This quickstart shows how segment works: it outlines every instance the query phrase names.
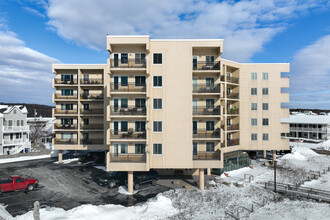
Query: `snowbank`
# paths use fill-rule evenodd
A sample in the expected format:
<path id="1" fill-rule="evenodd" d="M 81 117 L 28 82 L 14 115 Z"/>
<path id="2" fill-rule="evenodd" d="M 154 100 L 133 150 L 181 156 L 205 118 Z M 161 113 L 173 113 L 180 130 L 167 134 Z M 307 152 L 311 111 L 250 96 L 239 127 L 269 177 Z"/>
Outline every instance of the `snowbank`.
<path id="1" fill-rule="evenodd" d="M 62 160 L 62 164 L 68 164 L 72 162 L 78 161 L 78 158 L 74 158 L 70 159 Z M 54 163 L 54 164 L 58 164 L 58 161 L 57 161 L 55 162 Z"/>
<path id="2" fill-rule="evenodd" d="M 48 154 L 46 155 L 30 156 L 25 156 L 14 158 L 0 159 L 0 164 L 9 163 L 24 161 L 32 160 L 36 160 L 40 159 L 49 158 L 52 156 Z"/>

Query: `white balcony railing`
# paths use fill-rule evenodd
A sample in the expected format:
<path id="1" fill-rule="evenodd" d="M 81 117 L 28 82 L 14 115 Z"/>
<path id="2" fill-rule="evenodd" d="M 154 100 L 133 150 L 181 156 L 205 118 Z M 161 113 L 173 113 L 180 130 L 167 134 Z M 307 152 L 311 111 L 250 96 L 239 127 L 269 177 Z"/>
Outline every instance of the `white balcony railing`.
<path id="1" fill-rule="evenodd" d="M 27 126 L 5 126 L 3 127 L 4 131 L 28 131 L 29 129 L 29 125 L 25 125 Z"/>
<path id="2" fill-rule="evenodd" d="M 4 145 L 17 144 L 29 144 L 29 143 L 28 139 L 15 139 L 11 140 L 5 139 L 3 141 Z"/>

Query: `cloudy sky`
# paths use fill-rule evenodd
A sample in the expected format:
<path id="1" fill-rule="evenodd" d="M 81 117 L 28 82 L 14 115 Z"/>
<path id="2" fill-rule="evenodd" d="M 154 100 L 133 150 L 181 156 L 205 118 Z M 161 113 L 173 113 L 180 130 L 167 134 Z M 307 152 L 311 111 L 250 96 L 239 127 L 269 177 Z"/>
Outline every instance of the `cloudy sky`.
<path id="1" fill-rule="evenodd" d="M 105 34 L 147 34 L 154 38 L 224 38 L 224 58 L 240 62 L 270 62 L 291 63 L 290 107 L 330 109 L 330 0 L 252 0 L 248 1 L 182 0 L 67 0 L 0 0 L 0 102 L 21 102 L 47 104 L 51 104 L 51 80 L 54 76 L 51 72 L 51 63 L 105 63 L 108 56 L 105 43 Z"/>

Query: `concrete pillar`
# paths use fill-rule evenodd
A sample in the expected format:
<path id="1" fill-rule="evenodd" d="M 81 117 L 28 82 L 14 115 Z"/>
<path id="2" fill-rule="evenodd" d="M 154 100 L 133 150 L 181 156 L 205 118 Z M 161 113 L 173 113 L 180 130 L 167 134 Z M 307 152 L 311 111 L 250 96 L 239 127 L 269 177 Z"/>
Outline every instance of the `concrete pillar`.
<path id="1" fill-rule="evenodd" d="M 59 150 L 58 155 L 58 163 L 62 163 L 63 151 L 61 150 Z"/>
<path id="2" fill-rule="evenodd" d="M 272 160 L 273 164 L 275 160 L 276 162 L 276 150 L 272 150 Z"/>
<path id="3" fill-rule="evenodd" d="M 267 151 L 265 149 L 263 152 L 263 158 L 266 158 L 267 156 Z"/>
<path id="4" fill-rule="evenodd" d="M 211 168 L 207 168 L 207 174 L 208 176 L 211 175 Z"/>
<path id="5" fill-rule="evenodd" d="M 109 168 L 110 164 L 110 153 L 108 150 L 106 153 L 106 161 L 105 159 L 106 163 L 106 170 L 109 171 L 110 171 L 110 166 Z"/>
<path id="6" fill-rule="evenodd" d="M 199 171 L 199 188 L 200 190 L 204 190 L 204 168 L 200 168 Z"/>
<path id="7" fill-rule="evenodd" d="M 133 193 L 133 171 L 128 171 L 128 191 L 129 193 Z"/>

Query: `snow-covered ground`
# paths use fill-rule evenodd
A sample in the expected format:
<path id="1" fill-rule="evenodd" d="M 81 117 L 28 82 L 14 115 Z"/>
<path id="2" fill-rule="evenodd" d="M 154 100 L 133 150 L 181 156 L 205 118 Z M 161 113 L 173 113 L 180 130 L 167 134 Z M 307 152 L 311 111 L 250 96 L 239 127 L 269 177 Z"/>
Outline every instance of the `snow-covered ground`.
<path id="1" fill-rule="evenodd" d="M 52 156 L 49 154 L 45 155 L 31 156 L 23 156 L 15 158 L 0 159 L 0 164 L 16 162 L 32 160 L 44 159 L 45 158 L 49 158 Z"/>
<path id="2" fill-rule="evenodd" d="M 73 162 L 78 161 L 79 158 L 74 158 L 70 159 L 62 160 L 63 165 L 64 164 L 68 164 Z M 57 161 L 55 162 L 54 163 L 54 164 L 58 164 L 58 161 Z"/>
<path id="3" fill-rule="evenodd" d="M 189 189 L 178 189 L 172 190 L 159 194 L 156 198 L 149 200 L 143 204 L 130 207 L 126 207 L 118 205 L 105 205 L 101 206 L 83 205 L 67 211 L 59 208 L 55 208 L 41 209 L 41 219 L 46 220 L 63 219 L 149 219 L 233 219 L 238 217 L 245 219 L 330 219 L 330 204 L 305 199 L 297 200 L 291 200 L 264 188 L 262 183 L 266 181 L 273 180 L 273 169 L 261 165 L 263 161 L 253 161 L 253 168 L 248 167 L 229 172 L 227 178 L 224 174 L 220 177 L 221 183 L 210 182 L 213 184 L 207 184 L 206 191 L 201 191 L 195 188 Z M 288 183 L 296 183 L 300 181 L 305 181 L 303 186 L 329 190 L 330 188 L 330 172 L 321 175 L 319 179 L 310 181 L 306 181 L 306 177 L 309 175 L 311 170 L 316 171 L 320 171 L 330 166 L 330 156 L 320 155 L 307 148 L 295 147 L 292 154 L 288 154 L 278 159 L 278 164 L 284 168 L 278 169 L 277 176 L 277 181 Z M 0 218 L 9 219 L 22 219 L 26 220 L 33 219 L 33 215 L 31 211 L 23 215 L 13 218 L 0 206 Z M 251 183 L 246 179 L 244 181 L 244 174 L 248 174 L 253 175 L 254 179 Z M 236 187 L 235 183 L 243 183 L 243 187 Z"/>

